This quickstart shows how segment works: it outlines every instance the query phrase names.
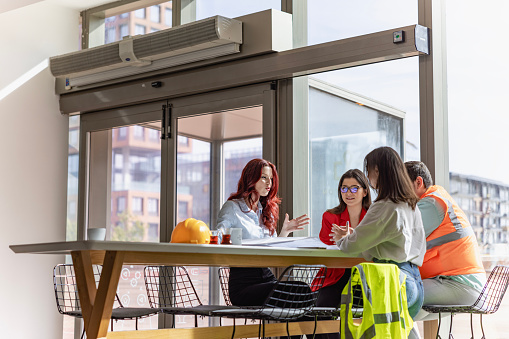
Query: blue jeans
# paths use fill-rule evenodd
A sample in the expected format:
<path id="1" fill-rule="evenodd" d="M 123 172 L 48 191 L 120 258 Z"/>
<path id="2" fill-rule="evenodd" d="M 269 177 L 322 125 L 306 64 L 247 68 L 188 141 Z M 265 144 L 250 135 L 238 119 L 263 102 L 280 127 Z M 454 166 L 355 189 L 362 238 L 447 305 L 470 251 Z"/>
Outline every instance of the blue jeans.
<path id="1" fill-rule="evenodd" d="M 422 305 L 423 305 L 424 295 L 423 285 L 418 267 L 410 262 L 398 263 L 392 261 L 384 260 L 380 260 L 374 259 L 373 262 L 384 263 L 389 263 L 396 264 L 405 275 L 407 276 L 406 281 L 406 285 L 407 303 L 410 316 L 414 319 L 421 309 Z"/>

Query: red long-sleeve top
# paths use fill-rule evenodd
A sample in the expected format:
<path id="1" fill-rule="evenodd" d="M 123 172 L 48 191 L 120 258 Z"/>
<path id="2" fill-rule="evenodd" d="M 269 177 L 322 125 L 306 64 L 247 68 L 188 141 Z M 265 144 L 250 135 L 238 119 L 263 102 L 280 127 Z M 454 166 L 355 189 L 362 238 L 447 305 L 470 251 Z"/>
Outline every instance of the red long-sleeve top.
<path id="1" fill-rule="evenodd" d="M 330 240 L 330 236 L 333 223 L 339 226 L 346 226 L 346 221 L 350 222 L 348 208 L 340 214 L 333 214 L 329 212 L 324 212 L 322 218 L 322 225 L 319 236 L 320 240 L 324 243 L 328 245 L 334 245 L 335 243 Z M 345 269 L 339 268 L 328 268 L 324 282 L 322 287 L 330 286 L 336 283 L 345 273 Z M 363 219 L 367 211 L 363 208 L 361 212 L 359 223 Z"/>

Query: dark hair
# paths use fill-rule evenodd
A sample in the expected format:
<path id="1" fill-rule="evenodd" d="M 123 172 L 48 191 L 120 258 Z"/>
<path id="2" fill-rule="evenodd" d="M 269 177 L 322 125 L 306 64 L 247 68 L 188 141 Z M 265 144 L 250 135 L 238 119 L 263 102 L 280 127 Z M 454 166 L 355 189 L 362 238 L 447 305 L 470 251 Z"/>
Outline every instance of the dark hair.
<path id="1" fill-rule="evenodd" d="M 377 187 L 373 187 L 379 192 L 376 201 L 388 199 L 395 203 L 402 202 L 406 202 L 414 210 L 418 199 L 414 191 L 412 183 L 407 173 L 404 163 L 396 151 L 389 147 L 379 147 L 367 154 L 364 160 L 364 171 L 369 179 L 369 172 L 378 169 Z"/>
<path id="2" fill-rule="evenodd" d="M 279 182 L 278 175 L 275 166 L 271 163 L 263 159 L 253 159 L 245 165 L 239 180 L 237 192 L 231 194 L 228 200 L 237 199 L 246 199 L 252 206 L 253 201 L 259 200 L 263 208 L 262 213 L 262 222 L 269 231 L 271 236 L 275 233 L 279 216 L 279 204 L 281 200 L 277 195 Z M 263 167 L 270 167 L 273 175 L 271 188 L 267 196 L 264 197 L 259 195 L 255 188 L 255 184 L 260 180 L 262 173 Z"/>
<path id="3" fill-rule="evenodd" d="M 433 185 L 433 180 L 430 171 L 424 163 L 420 161 L 409 161 L 404 163 L 408 174 L 413 183 L 419 175 L 423 179 L 423 183 L 426 189 Z"/>
<path id="4" fill-rule="evenodd" d="M 343 174 L 339 181 L 338 187 L 338 191 L 339 205 L 326 211 L 333 214 L 340 214 L 345 210 L 347 206 L 345 202 L 343 201 L 340 189 L 343 185 L 344 179 L 348 178 L 352 178 L 356 180 L 363 189 L 368 193 L 363 197 L 362 202 L 362 207 L 367 211 L 371 204 L 371 198 L 369 186 L 368 181 L 366 177 L 362 171 L 355 169 L 350 169 Z"/>

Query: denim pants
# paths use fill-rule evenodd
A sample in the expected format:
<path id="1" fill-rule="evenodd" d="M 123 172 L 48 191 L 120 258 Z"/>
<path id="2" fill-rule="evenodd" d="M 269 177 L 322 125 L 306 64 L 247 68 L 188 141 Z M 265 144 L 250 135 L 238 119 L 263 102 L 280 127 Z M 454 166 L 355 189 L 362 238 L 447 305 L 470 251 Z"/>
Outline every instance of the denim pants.
<path id="1" fill-rule="evenodd" d="M 424 295 L 423 285 L 418 267 L 418 266 L 414 264 L 409 262 L 397 263 L 393 261 L 385 260 L 379 260 L 375 259 L 372 261 L 379 263 L 389 263 L 396 264 L 400 269 L 406 276 L 406 285 L 407 303 L 410 316 L 414 319 L 421 309 L 422 305 L 423 305 Z"/>

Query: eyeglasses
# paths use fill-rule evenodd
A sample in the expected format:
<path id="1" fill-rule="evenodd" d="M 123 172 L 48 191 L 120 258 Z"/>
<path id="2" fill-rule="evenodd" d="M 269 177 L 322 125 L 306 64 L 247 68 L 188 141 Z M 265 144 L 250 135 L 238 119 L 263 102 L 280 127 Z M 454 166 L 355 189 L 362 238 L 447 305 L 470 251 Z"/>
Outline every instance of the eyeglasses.
<path id="1" fill-rule="evenodd" d="M 341 193 L 347 193 L 349 189 L 351 193 L 357 193 L 358 189 L 362 187 L 358 186 L 353 186 L 349 187 L 345 186 L 342 186 L 340 189 Z"/>

